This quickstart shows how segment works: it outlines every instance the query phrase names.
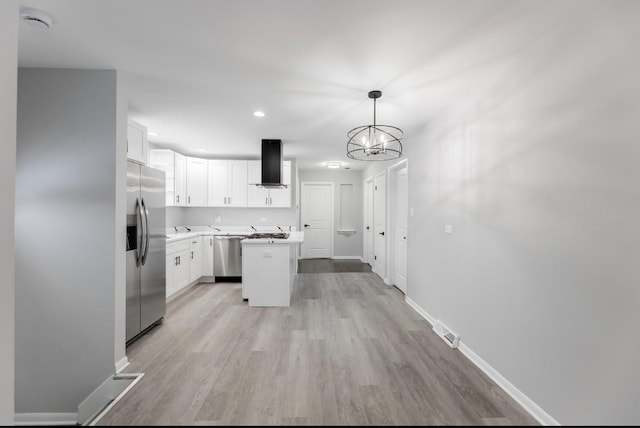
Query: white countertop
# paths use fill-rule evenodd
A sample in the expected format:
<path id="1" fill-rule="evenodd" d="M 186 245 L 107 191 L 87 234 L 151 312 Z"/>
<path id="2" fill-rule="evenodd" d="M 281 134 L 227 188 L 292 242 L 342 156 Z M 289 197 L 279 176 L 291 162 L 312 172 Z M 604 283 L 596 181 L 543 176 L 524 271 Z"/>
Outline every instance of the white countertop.
<path id="1" fill-rule="evenodd" d="M 242 245 L 270 244 L 298 244 L 303 242 L 304 232 L 300 231 L 296 231 L 292 232 L 288 232 L 290 236 L 286 239 L 261 238 L 259 239 L 243 239 L 241 242 Z"/>
<path id="2" fill-rule="evenodd" d="M 246 229 L 239 229 L 237 230 L 231 230 L 215 231 L 217 230 L 168 233 L 165 235 L 167 236 L 166 243 L 170 243 L 199 236 L 239 235 L 249 235 L 256 232 L 247 232 Z M 297 244 L 303 242 L 304 232 L 296 231 L 289 232 L 289 239 L 247 239 L 242 241 L 243 244 L 247 243 L 260 244 L 270 243 L 291 244 Z"/>

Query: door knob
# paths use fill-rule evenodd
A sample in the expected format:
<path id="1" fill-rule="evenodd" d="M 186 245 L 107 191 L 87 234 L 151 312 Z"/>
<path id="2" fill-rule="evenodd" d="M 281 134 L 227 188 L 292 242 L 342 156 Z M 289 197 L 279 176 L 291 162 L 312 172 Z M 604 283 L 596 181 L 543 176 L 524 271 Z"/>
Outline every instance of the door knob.
<path id="1" fill-rule="evenodd" d="M 310 226 L 309 224 L 304 224 L 305 229 L 306 228 Z"/>
<path id="2" fill-rule="evenodd" d="M 379 235 L 383 236 L 386 234 L 383 232 L 379 232 Z"/>
<path id="3" fill-rule="evenodd" d="M 370 227 L 368 226 L 366 226 L 366 230 L 370 230 Z"/>

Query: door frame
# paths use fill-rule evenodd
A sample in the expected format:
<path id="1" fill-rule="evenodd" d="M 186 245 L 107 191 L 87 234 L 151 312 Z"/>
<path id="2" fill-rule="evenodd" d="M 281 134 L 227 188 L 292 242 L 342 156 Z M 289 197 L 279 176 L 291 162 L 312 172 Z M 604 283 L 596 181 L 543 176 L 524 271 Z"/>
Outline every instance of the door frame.
<path id="1" fill-rule="evenodd" d="M 305 185 L 326 185 L 330 186 L 331 191 L 330 206 L 329 233 L 330 233 L 329 248 L 329 258 L 333 258 L 334 254 L 334 219 L 335 215 L 334 206 L 335 191 L 333 182 L 311 181 L 304 181 L 300 183 L 300 230 L 304 232 L 304 222 L 302 218 L 302 214 L 304 198 L 304 193 Z M 306 259 L 304 254 L 301 247 L 301 259 Z"/>
<path id="2" fill-rule="evenodd" d="M 385 217 L 384 222 L 384 226 L 385 238 L 383 251 L 385 259 L 382 268 L 384 272 L 377 272 L 375 268 L 375 259 L 372 265 L 372 271 L 377 274 L 378 274 L 385 284 L 390 285 L 388 265 L 389 263 L 389 236 L 388 232 L 389 220 L 388 186 L 388 173 L 386 168 L 373 175 L 373 183 L 374 187 L 373 198 L 373 220 L 374 224 L 373 239 L 373 251 L 375 256 L 376 250 L 375 246 L 376 238 L 376 232 L 375 225 L 377 222 L 375 212 L 375 188 L 376 178 L 380 176 L 384 176 L 385 193 L 384 198 L 383 209 Z"/>
<path id="3" fill-rule="evenodd" d="M 373 267 L 373 260 L 369 257 L 371 252 L 366 244 L 368 243 L 370 247 L 373 246 L 373 230 L 371 230 L 371 239 L 367 239 L 368 234 L 366 230 L 367 222 L 367 215 L 373 219 L 373 213 L 374 209 L 373 202 L 373 195 L 374 177 L 369 175 L 363 182 L 363 254 L 362 261 Z M 369 197 L 369 201 L 367 201 L 367 192 L 370 191 Z M 369 225 L 373 228 L 373 224 Z"/>
<path id="4" fill-rule="evenodd" d="M 395 173 L 399 170 L 405 167 L 407 168 L 407 204 L 409 204 L 409 184 L 408 180 L 409 168 L 408 158 L 401 161 L 387 168 L 387 227 L 389 239 L 387 242 L 387 271 L 389 280 L 388 284 L 393 286 L 395 275 L 395 226 L 395 210 L 391 208 L 396 205 L 396 178 Z M 407 217 L 407 240 L 409 240 L 409 214 L 410 210 L 407 206 L 408 219 Z M 409 290 L 408 261 L 407 259 L 407 289 L 405 295 L 407 295 Z"/>

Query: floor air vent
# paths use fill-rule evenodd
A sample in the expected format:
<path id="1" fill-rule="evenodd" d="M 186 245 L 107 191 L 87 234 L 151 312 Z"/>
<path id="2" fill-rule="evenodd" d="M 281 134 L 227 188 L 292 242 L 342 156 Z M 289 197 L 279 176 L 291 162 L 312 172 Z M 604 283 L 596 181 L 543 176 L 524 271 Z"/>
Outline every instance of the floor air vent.
<path id="1" fill-rule="evenodd" d="M 443 322 L 436 320 L 435 325 L 434 323 L 433 330 L 452 348 L 457 348 L 459 343 L 459 336 L 451 331 L 441 323 Z"/>

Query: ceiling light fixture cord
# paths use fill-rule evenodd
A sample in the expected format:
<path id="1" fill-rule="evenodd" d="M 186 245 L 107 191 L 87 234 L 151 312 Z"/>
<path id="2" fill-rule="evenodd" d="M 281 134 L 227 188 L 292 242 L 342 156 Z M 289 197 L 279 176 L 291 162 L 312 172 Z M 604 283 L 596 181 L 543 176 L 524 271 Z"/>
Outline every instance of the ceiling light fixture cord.
<path id="1" fill-rule="evenodd" d="M 377 125 L 377 99 L 381 97 L 382 92 L 378 90 L 373 90 L 368 93 L 368 97 L 373 99 L 373 125 L 365 125 L 354 128 L 347 133 L 349 139 L 347 143 L 347 157 L 357 160 L 361 160 L 384 161 L 398 158 L 402 156 L 402 145 L 401 140 L 403 136 L 403 132 L 400 128 L 389 125 Z"/>

